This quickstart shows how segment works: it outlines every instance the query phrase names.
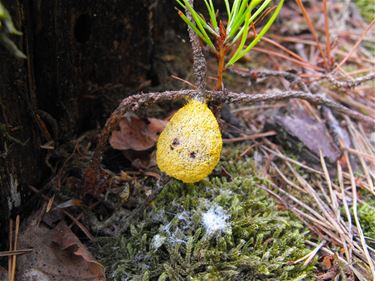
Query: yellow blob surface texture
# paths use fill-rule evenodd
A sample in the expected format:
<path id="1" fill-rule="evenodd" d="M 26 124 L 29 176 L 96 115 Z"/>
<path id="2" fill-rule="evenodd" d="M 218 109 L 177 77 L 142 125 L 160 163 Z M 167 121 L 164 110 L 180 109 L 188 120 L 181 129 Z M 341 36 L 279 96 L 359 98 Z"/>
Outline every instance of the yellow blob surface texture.
<path id="1" fill-rule="evenodd" d="M 160 135 L 157 145 L 156 161 L 161 171 L 172 177 L 176 178 L 186 183 L 193 183 L 201 180 L 210 174 L 219 161 L 222 148 L 222 138 L 217 120 L 212 112 L 208 107 L 205 102 L 201 102 L 195 99 L 191 99 L 187 104 L 174 114 L 167 126 Z"/>

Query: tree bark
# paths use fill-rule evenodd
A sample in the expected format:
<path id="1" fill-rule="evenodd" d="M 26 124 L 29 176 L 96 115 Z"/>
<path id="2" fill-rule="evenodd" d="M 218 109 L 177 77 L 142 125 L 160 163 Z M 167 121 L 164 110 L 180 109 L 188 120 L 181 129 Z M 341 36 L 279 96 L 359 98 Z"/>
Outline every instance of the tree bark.
<path id="1" fill-rule="evenodd" d="M 135 92 L 147 80 L 156 81 L 153 65 L 155 40 L 161 40 L 164 28 L 169 28 L 170 22 L 166 20 L 163 11 L 174 12 L 173 7 L 170 2 L 164 0 L 158 1 L 145 0 L 127 1 L 107 0 L 43 1 L 39 0 L 21 1 L 1 0 L 9 11 L 17 28 L 23 32 L 22 38 L 12 38 L 27 56 L 27 61 L 14 58 L 0 45 L 0 230 L 0 242 L 5 240 L 9 218 L 20 210 L 30 197 L 27 186 L 32 185 L 38 186 L 48 179 L 48 170 L 43 163 L 47 152 L 40 145 L 53 141 L 54 147 L 90 128 L 96 128 L 99 121 L 104 121 L 108 113 L 104 105 L 105 97 L 117 91 Z M 118 100 L 110 106 L 114 109 Z M 156 11 L 161 14 L 156 18 Z M 171 21 L 176 22 L 176 17 Z"/>

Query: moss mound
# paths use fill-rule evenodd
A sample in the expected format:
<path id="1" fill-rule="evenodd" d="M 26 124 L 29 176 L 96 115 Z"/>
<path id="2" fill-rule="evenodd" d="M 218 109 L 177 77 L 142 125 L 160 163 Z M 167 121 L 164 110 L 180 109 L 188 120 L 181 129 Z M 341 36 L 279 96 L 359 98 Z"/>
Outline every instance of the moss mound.
<path id="1" fill-rule="evenodd" d="M 354 2 L 358 7 L 363 17 L 369 22 L 370 22 L 374 19 L 375 11 L 375 4 L 373 0 L 355 0 Z"/>
<path id="2" fill-rule="evenodd" d="M 367 242 L 373 244 L 374 244 L 375 236 L 375 200 L 369 200 L 369 201 L 361 203 L 359 206 L 358 211 L 359 218 L 365 235 L 373 240 Z"/>
<path id="3" fill-rule="evenodd" d="M 186 185 L 176 181 L 165 187 L 152 206 L 144 212 L 143 217 L 133 223 L 128 233 L 118 238 L 100 238 L 96 247 L 97 256 L 106 267 L 109 280 L 314 280 L 314 266 L 303 267 L 300 263 L 295 266 L 291 263 L 309 252 L 304 243 L 308 232 L 299 222 L 286 211 L 280 211 L 271 197 L 258 187 L 263 181 L 251 175 L 251 161 L 239 161 L 229 160 L 223 163 L 227 171 L 232 174 L 233 179 L 215 178 L 195 184 Z"/>

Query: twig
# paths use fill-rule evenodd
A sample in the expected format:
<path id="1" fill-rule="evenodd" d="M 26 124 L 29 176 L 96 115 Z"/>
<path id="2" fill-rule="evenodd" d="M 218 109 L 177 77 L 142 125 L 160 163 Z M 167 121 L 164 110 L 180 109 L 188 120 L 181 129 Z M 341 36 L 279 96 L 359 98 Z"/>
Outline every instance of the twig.
<path id="1" fill-rule="evenodd" d="M 365 82 L 370 81 L 375 79 L 375 72 L 371 73 L 362 77 L 357 78 L 353 80 L 346 80 L 344 81 L 338 80 L 332 75 L 331 74 L 326 76 L 327 79 L 335 86 L 339 88 L 352 88 L 356 87 Z"/>
<path id="2" fill-rule="evenodd" d="M 188 31 L 193 52 L 193 68 L 196 81 L 196 84 L 199 90 L 199 91 L 198 95 L 202 97 L 206 96 L 205 95 L 206 85 L 207 68 L 207 64 L 201 48 L 199 37 L 197 35 L 190 27 L 188 27 Z M 190 13 L 187 8 L 186 10 L 186 14 L 190 21 L 193 21 Z M 194 1 L 195 0 L 190 0 L 191 5 L 193 8 Z"/>
<path id="3" fill-rule="evenodd" d="M 271 102 L 289 99 L 296 98 L 306 100 L 317 105 L 323 105 L 333 109 L 335 111 L 351 117 L 358 120 L 371 124 L 375 124 L 375 119 L 352 110 L 344 106 L 339 104 L 332 100 L 328 98 L 323 94 L 312 94 L 300 91 L 289 91 L 271 90 L 264 94 L 260 94 L 250 95 L 243 93 L 236 93 L 230 92 L 223 98 L 223 102 L 230 103 L 245 103 L 250 104 L 258 102 Z"/>
<path id="4" fill-rule="evenodd" d="M 134 95 L 124 99 L 108 119 L 99 137 L 98 143 L 94 152 L 91 164 L 85 172 L 85 187 L 95 186 L 97 181 L 91 177 L 97 175 L 97 170 L 100 164 L 102 152 L 103 152 L 110 134 L 117 125 L 126 112 L 130 111 L 134 112 L 145 106 L 159 102 L 191 98 L 196 96 L 199 92 L 195 90 L 181 90 L 177 91 L 168 91 Z M 250 95 L 246 93 L 240 93 L 221 91 L 206 91 L 207 96 L 210 101 L 221 104 L 225 103 L 248 104 L 252 104 L 260 102 L 272 102 L 296 98 L 305 100 L 318 105 L 323 105 L 343 114 L 370 124 L 375 124 L 375 119 L 354 111 L 346 107 L 341 105 L 321 94 L 313 94 L 300 91 L 287 91 L 273 90 L 265 93 Z"/>
<path id="5" fill-rule="evenodd" d="M 171 75 L 170 77 L 181 82 L 186 84 L 192 88 L 193 89 L 197 89 L 197 87 L 192 83 L 186 80 L 174 75 Z"/>
<path id="6" fill-rule="evenodd" d="M 255 80 L 259 78 L 274 77 L 280 77 L 285 78 L 288 82 L 292 83 L 296 83 L 301 89 L 302 91 L 307 92 L 309 93 L 310 91 L 305 82 L 297 75 L 293 73 L 285 71 L 270 71 L 266 70 L 258 71 L 252 71 L 250 70 L 237 67 L 233 67 L 228 70 L 243 77 L 248 77 Z"/>

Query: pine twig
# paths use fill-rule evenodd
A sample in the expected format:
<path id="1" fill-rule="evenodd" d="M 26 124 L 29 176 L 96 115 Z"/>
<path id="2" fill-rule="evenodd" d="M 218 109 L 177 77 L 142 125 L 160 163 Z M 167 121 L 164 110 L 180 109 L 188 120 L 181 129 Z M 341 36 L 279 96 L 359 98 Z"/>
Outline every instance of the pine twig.
<path id="1" fill-rule="evenodd" d="M 248 77 L 255 80 L 270 77 L 281 77 L 285 78 L 288 82 L 293 83 L 298 85 L 302 91 L 309 93 L 310 93 L 310 91 L 308 87 L 304 81 L 297 75 L 291 72 L 283 71 L 261 70 L 263 71 L 253 71 L 236 67 L 236 68 L 232 67 L 232 68 L 228 70 L 242 77 Z"/>
<path id="2" fill-rule="evenodd" d="M 193 67 L 196 83 L 197 86 L 199 91 L 198 95 L 204 97 L 206 88 L 207 64 L 203 53 L 198 35 L 195 33 L 191 27 L 188 27 L 188 31 L 192 47 L 193 53 Z M 186 14 L 190 21 L 192 21 L 192 17 L 187 8 L 186 10 Z M 191 6 L 193 6 L 194 2 L 194 0 L 190 0 Z"/>
<path id="3" fill-rule="evenodd" d="M 218 104 L 230 103 L 243 104 L 254 104 L 260 102 L 272 102 L 296 98 L 306 100 L 317 105 L 323 105 L 352 118 L 371 124 L 375 124 L 375 119 L 367 116 L 341 105 L 321 94 L 313 94 L 301 91 L 287 91 L 273 90 L 265 93 L 251 95 L 246 93 L 239 93 L 223 91 L 206 91 L 208 99 Z M 181 90 L 177 91 L 168 91 L 134 95 L 124 99 L 108 119 L 99 137 L 98 143 L 93 155 L 91 164 L 86 171 L 86 178 L 89 178 L 89 174 L 96 175 L 101 161 L 102 154 L 107 144 L 108 138 L 126 112 L 130 111 L 135 112 L 142 107 L 160 102 L 178 100 L 190 98 L 197 96 L 200 92 L 196 90 Z M 93 185 L 97 182 L 85 182 L 85 184 Z"/>
<path id="4" fill-rule="evenodd" d="M 368 81 L 374 80 L 375 78 L 375 72 L 373 72 L 369 74 L 362 77 L 357 78 L 353 80 L 349 80 L 341 81 L 343 80 L 338 80 L 332 75 L 327 75 L 326 78 L 335 86 L 339 88 L 354 88 Z"/>

